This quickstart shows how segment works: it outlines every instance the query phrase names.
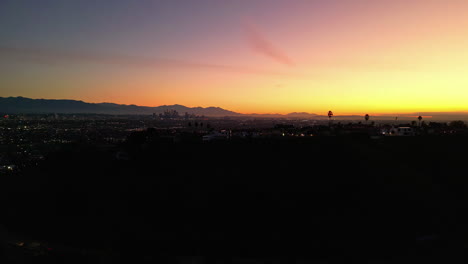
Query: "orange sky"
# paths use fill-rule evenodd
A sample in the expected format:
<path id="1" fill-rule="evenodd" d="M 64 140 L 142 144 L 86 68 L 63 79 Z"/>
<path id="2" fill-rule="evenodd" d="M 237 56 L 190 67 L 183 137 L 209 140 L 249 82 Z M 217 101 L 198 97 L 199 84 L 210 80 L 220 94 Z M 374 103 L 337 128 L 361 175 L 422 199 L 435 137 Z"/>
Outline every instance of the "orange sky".
<path id="1" fill-rule="evenodd" d="M 162 6 L 131 6 L 128 2 L 118 1 L 101 19 L 87 6 L 62 6 L 58 9 L 52 0 L 49 17 L 43 22 L 34 16 L 34 6 L 4 6 L 4 12 L 13 7 L 19 18 L 24 17 L 21 23 L 0 12 L 0 28 L 8 40 L 0 44 L 0 96 L 22 96 L 36 98 L 77 99 L 89 102 L 110 102 L 151 106 L 174 104 L 190 106 L 216 106 L 242 113 L 274 113 L 307 112 L 324 114 L 331 109 L 337 114 L 364 114 L 454 111 L 468 111 L 468 1 L 432 0 L 332 1 L 234 1 L 223 4 L 202 0 L 196 7 L 168 1 Z M 80 20 L 80 14 L 89 18 L 90 22 Z M 77 16 L 67 15 L 74 10 Z M 12 46 L 23 48 L 12 51 Z M 164 11 L 170 15 L 157 14 Z"/>

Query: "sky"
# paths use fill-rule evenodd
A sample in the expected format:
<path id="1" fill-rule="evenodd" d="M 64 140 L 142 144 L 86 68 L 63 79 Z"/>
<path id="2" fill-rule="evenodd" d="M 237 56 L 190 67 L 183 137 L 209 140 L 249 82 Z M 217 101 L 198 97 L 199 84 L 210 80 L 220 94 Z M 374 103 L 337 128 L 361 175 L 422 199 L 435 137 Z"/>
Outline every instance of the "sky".
<path id="1" fill-rule="evenodd" d="M 336 114 L 369 114 L 468 111 L 468 1 L 464 0 L 235 0 L 143 0 L 135 1 L 119 0 L 81 1 L 69 0 L 0 0 L 0 96 L 18 96 L 53 99 L 74 99 L 89 102 L 109 102 L 150 106 L 180 104 L 192 107 L 216 106 L 242 113 L 276 113 L 303 112 L 326 114 L 330 109 Z"/>

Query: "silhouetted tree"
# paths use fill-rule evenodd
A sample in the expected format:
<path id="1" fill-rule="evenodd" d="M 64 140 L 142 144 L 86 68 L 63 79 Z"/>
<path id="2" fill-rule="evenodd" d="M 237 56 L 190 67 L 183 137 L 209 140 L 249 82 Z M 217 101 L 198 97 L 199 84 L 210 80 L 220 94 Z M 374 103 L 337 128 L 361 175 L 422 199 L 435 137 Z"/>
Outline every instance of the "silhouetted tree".
<path id="1" fill-rule="evenodd" d="M 457 121 L 451 121 L 449 124 L 450 127 L 453 128 L 462 129 L 467 128 L 467 126 L 464 122 L 460 120 L 455 120 Z"/>
<path id="2" fill-rule="evenodd" d="M 417 122 L 416 124 L 416 121 L 412 120 L 414 121 L 411 121 L 411 126 L 416 126 Z"/>

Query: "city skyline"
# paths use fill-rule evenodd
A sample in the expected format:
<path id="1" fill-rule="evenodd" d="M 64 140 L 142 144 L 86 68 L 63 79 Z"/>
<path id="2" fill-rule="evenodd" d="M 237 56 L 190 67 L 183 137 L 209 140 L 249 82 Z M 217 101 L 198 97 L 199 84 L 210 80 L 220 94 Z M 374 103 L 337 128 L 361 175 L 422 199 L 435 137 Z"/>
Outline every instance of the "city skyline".
<path id="1" fill-rule="evenodd" d="M 108 102 L 149 106 L 180 104 L 188 106 L 214 106 L 245 114 L 285 114 L 293 112 L 325 113 L 329 110 L 348 115 L 436 112 L 466 112 L 468 76 L 466 45 L 468 41 L 465 32 L 468 25 L 468 3 L 461 1 L 298 1 L 275 1 L 223 2 L 206 0 L 189 3 L 178 1 L 144 1 L 137 4 L 126 1 L 75 2 L 46 0 L 40 3 L 29 1 L 1 1 L 0 6 L 0 28 L 3 38 L 0 42 L 0 97 L 21 96 L 33 98 L 72 99 L 95 103 Z"/>

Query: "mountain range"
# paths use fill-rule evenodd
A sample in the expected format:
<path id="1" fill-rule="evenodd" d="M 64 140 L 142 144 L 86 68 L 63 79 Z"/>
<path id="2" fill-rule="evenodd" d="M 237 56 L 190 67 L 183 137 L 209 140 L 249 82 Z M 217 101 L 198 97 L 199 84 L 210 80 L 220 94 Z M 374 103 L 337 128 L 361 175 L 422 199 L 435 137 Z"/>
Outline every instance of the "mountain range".
<path id="1" fill-rule="evenodd" d="M 0 112 L 8 114 L 16 114 L 21 113 L 25 114 L 38 113 L 84 114 L 100 114 L 123 115 L 150 115 L 154 113 L 158 114 L 168 110 L 175 110 L 182 115 L 186 112 L 190 114 L 218 117 L 225 116 L 241 116 L 242 114 L 230 111 L 217 107 L 193 107 L 193 108 L 180 105 L 165 105 L 154 107 L 108 103 L 90 103 L 74 100 L 37 99 L 33 99 L 22 97 L 0 97 Z"/>
<path id="2" fill-rule="evenodd" d="M 320 115 L 304 112 L 295 112 L 283 115 L 281 114 L 243 114 L 231 111 L 218 107 L 189 107 L 177 104 L 173 105 L 163 105 L 154 107 L 108 103 L 91 103 L 75 100 L 39 99 L 34 99 L 22 97 L 0 97 L 0 114 L 45 114 L 49 113 L 66 114 L 98 114 L 121 115 L 152 115 L 153 113 L 160 114 L 167 110 L 175 110 L 181 115 L 187 113 L 200 116 L 215 117 L 242 117 L 265 118 L 309 119 L 328 119 L 327 115 Z M 377 116 L 370 115 L 372 120 L 395 120 L 395 116 L 398 116 L 398 120 L 415 120 L 417 116 L 422 115 L 425 120 L 467 120 L 468 116 L 468 112 L 421 112 L 417 113 L 397 114 L 381 114 Z M 347 120 L 361 120 L 364 115 L 335 115 L 336 118 Z"/>
<path id="3" fill-rule="evenodd" d="M 150 115 L 154 113 L 158 114 L 168 110 L 174 110 L 182 115 L 186 113 L 211 117 L 238 117 L 242 116 L 263 117 L 279 117 L 302 118 L 317 116 L 316 114 L 302 113 L 292 113 L 287 115 L 273 114 L 257 114 L 245 115 L 217 107 L 188 107 L 181 105 L 165 105 L 154 107 L 131 105 L 127 105 L 111 103 L 89 103 L 81 101 L 73 100 L 39 99 L 34 99 L 22 97 L 0 97 L 0 113 L 11 114 L 39 114 L 46 113 L 69 114 L 100 114 L 123 115 Z"/>

